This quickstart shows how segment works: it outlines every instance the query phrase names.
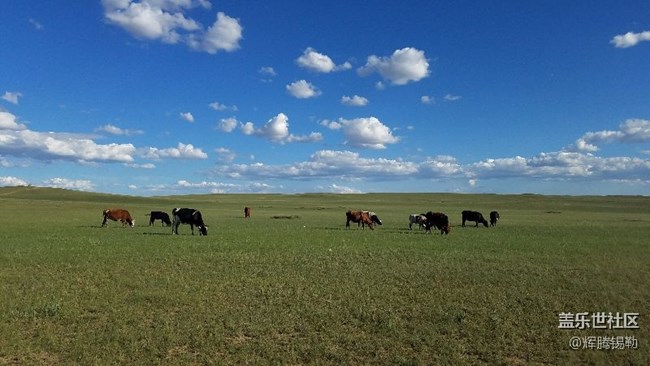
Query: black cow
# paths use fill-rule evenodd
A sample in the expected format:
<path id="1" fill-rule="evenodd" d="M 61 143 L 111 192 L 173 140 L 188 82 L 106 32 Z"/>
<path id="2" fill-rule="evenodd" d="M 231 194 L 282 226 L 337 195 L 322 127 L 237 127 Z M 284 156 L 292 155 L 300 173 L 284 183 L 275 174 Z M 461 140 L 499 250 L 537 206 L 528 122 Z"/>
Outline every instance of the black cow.
<path id="1" fill-rule="evenodd" d="M 154 224 L 155 220 L 161 220 L 161 224 L 164 226 L 171 226 L 171 221 L 169 216 L 167 213 L 160 211 L 152 211 L 148 214 L 146 215 L 150 216 L 149 225 L 150 226 Z"/>
<path id="2" fill-rule="evenodd" d="M 476 223 L 475 227 L 478 227 L 478 224 L 481 223 L 486 227 L 490 227 L 488 225 L 487 219 L 486 221 L 483 216 L 480 212 L 466 210 L 462 212 L 462 226 L 465 227 L 465 222 L 468 221 L 473 221 Z"/>
<path id="3" fill-rule="evenodd" d="M 500 216 L 498 212 L 497 211 L 494 211 L 490 212 L 490 226 L 495 227 L 497 224 L 497 222 L 500 218 Z"/>
<path id="4" fill-rule="evenodd" d="M 436 229 L 440 230 L 441 234 L 449 234 L 450 228 L 448 216 L 443 213 L 438 212 L 434 213 L 430 211 L 425 214 L 426 219 L 425 224 L 425 228 L 427 232 L 431 232 L 431 227 L 436 227 Z"/>
<path id="5" fill-rule="evenodd" d="M 199 235 L 203 235 L 207 236 L 207 227 L 204 223 L 202 217 L 201 212 L 195 209 L 189 208 L 173 208 L 172 213 L 174 220 L 172 226 L 172 234 L 178 234 L 178 227 L 181 223 L 190 225 L 193 236 L 194 232 L 193 230 L 194 226 L 197 226 L 199 230 Z"/>

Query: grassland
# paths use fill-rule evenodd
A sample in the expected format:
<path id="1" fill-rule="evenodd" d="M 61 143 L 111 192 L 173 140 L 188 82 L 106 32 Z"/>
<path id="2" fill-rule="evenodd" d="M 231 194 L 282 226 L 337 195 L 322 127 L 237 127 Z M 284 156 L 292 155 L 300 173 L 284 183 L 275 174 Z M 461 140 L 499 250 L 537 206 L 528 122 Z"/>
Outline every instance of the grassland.
<path id="1" fill-rule="evenodd" d="M 23 187 L 0 189 L 0 364 L 41 365 L 95 364 L 166 365 L 239 364 L 515 364 L 611 364 L 646 365 L 650 363 L 650 197 L 555 197 L 528 195 L 380 194 L 350 195 L 217 195 L 141 198 Z M 558 329 L 560 312 L 639 312 L 639 329 Z M 210 229 L 207 237 L 191 236 L 186 225 L 174 237 L 169 227 L 147 226 L 146 213 L 152 210 L 170 211 L 178 205 L 200 209 Z M 408 214 L 429 210 L 447 212 L 453 226 L 449 236 L 408 230 Z M 593 337 L 629 336 L 638 339 L 638 349 L 608 350 L 571 349 L 568 342 L 572 336 Z M 345 229 L 345 210 L 357 208 L 374 210 L 385 223 L 376 230 Z M 499 211 L 502 218 L 497 228 L 460 227 L 461 210 Z M 100 228 L 103 208 L 126 207 L 136 218 L 136 228 L 124 228 L 112 221 L 107 228 Z M 253 206 L 252 219 L 243 219 L 243 206 Z"/>

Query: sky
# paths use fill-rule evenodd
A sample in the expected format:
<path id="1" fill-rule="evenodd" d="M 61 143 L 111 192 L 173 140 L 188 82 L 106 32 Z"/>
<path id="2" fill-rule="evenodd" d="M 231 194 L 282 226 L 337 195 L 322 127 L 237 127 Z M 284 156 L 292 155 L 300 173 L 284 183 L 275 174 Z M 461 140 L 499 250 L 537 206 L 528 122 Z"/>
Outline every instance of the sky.
<path id="1" fill-rule="evenodd" d="M 2 0 L 0 18 L 0 186 L 28 185 L 137 196 L 220 193 L 312 193 L 426 192 L 650 195 L 650 2 L 646 0 L 606 1 L 523 0 L 447 1 L 327 1 L 97 0 L 75 1 L 41 0 Z"/>

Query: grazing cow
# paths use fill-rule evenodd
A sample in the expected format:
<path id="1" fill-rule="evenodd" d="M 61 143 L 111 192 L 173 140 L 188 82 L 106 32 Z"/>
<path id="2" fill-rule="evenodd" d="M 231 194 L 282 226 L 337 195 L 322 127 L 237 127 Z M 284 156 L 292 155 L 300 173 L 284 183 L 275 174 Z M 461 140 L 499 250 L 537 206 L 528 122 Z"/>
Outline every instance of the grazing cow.
<path id="1" fill-rule="evenodd" d="M 250 218 L 251 214 L 251 210 L 253 210 L 249 207 L 245 207 L 244 210 L 244 217 L 246 218 Z"/>
<path id="2" fill-rule="evenodd" d="M 201 212 L 195 209 L 187 208 L 174 208 L 172 211 L 172 215 L 174 218 L 172 226 L 172 234 L 178 234 L 178 227 L 181 223 L 184 224 L 189 224 L 191 228 L 192 235 L 195 235 L 193 230 L 194 226 L 197 226 L 199 230 L 199 235 L 207 236 L 207 227 L 204 223 L 202 217 Z"/>
<path id="3" fill-rule="evenodd" d="M 476 223 L 475 227 L 478 227 L 479 223 L 482 223 L 485 227 L 489 227 L 488 224 L 487 220 L 485 220 L 483 216 L 480 212 L 466 210 L 462 212 L 462 226 L 465 227 L 465 222 L 468 221 L 473 221 Z"/>
<path id="4" fill-rule="evenodd" d="M 414 224 L 418 224 L 420 229 L 421 229 L 426 226 L 425 224 L 427 220 L 425 214 L 410 214 L 409 217 L 409 229 L 412 230 L 412 225 Z"/>
<path id="5" fill-rule="evenodd" d="M 431 227 L 436 227 L 436 229 L 440 230 L 441 234 L 449 234 L 450 228 L 448 216 L 443 213 L 437 212 L 435 213 L 430 211 L 425 214 L 426 219 L 425 226 L 427 232 L 431 232 Z"/>
<path id="6" fill-rule="evenodd" d="M 346 228 L 350 228 L 350 221 L 355 222 L 353 223 L 358 223 L 358 226 L 362 224 L 362 228 L 365 228 L 366 223 L 370 229 L 373 230 L 375 229 L 373 227 L 374 223 L 370 216 L 368 211 L 346 211 Z"/>
<path id="7" fill-rule="evenodd" d="M 146 216 L 150 216 L 149 225 L 150 226 L 154 224 L 155 220 L 161 220 L 161 225 L 166 226 L 171 226 L 171 221 L 169 216 L 167 213 L 160 211 L 152 211 Z"/>
<path id="8" fill-rule="evenodd" d="M 376 214 L 375 212 L 367 211 L 362 211 L 368 214 L 368 216 L 372 222 L 378 225 L 383 225 L 382 221 L 380 219 Z M 363 229 L 364 224 L 363 220 L 361 223 Z"/>
<path id="9" fill-rule="evenodd" d="M 107 220 L 109 219 L 113 221 L 118 221 L 122 222 L 122 227 L 127 223 L 130 227 L 134 227 L 135 221 L 127 210 L 121 209 L 107 209 L 103 211 L 103 218 L 102 227 L 107 226 Z"/>
<path id="10" fill-rule="evenodd" d="M 497 211 L 494 211 L 490 212 L 490 226 L 495 227 L 497 224 L 497 222 L 500 218 L 500 216 L 498 212 Z"/>

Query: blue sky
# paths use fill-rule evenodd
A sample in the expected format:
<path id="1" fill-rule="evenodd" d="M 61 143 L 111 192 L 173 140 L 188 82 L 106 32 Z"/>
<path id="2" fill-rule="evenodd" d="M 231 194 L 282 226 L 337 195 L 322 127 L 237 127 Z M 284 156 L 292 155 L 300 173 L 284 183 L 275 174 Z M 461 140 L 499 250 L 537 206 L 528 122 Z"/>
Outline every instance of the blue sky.
<path id="1" fill-rule="evenodd" d="M 0 186 L 30 185 L 145 196 L 194 193 L 429 192 L 578 194 L 650 194 L 650 2 L 646 1 L 386 1 L 316 2 L 287 0 L 280 2 L 184 0 L 98 0 L 94 1 L 4 0 L 0 20 Z"/>

